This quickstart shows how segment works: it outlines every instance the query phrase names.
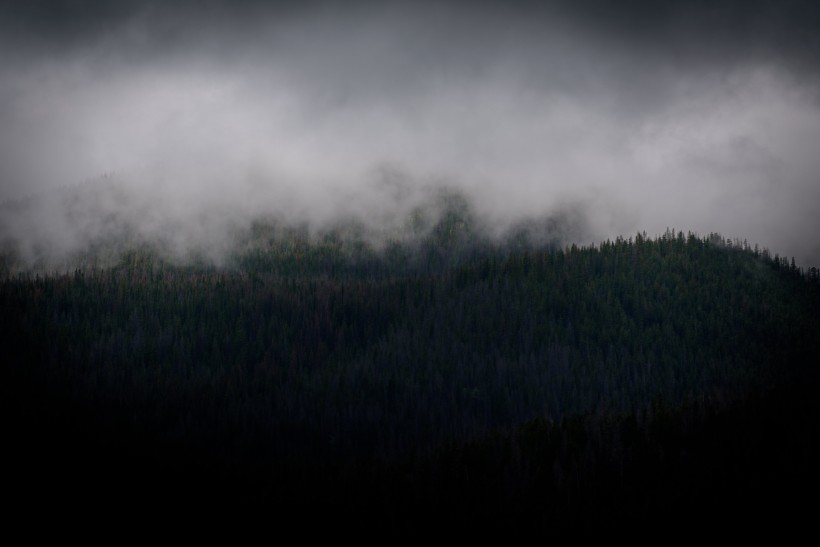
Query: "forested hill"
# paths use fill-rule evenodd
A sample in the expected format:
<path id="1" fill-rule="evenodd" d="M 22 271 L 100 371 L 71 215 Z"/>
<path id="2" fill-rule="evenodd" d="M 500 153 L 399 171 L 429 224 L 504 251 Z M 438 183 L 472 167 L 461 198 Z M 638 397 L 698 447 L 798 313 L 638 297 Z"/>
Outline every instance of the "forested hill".
<path id="1" fill-rule="evenodd" d="M 126 252 L 117 266 L 43 275 L 9 275 L 0 283 L 2 387 L 9 449 L 22 478 L 17 495 L 28 496 L 32 485 L 69 504 L 71 488 L 82 487 L 122 501 L 134 494 L 219 503 L 222 491 L 257 508 L 269 503 L 294 516 L 314 511 L 374 511 L 388 522 L 402 522 L 412 514 L 457 525 L 494 517 L 510 525 L 640 518 L 697 499 L 709 506 L 790 493 L 770 465 L 804 475 L 817 455 L 808 439 L 818 433 L 814 398 L 820 352 L 820 279 L 816 269 L 801 270 L 791 262 L 721 238 L 669 233 L 655 239 L 641 235 L 582 248 L 535 245 L 521 239 L 491 244 L 468 238 L 464 217 L 444 218 L 425 239 L 373 248 L 330 235 L 322 239 L 268 236 L 261 225 L 227 266 L 173 264 L 149 250 Z"/>

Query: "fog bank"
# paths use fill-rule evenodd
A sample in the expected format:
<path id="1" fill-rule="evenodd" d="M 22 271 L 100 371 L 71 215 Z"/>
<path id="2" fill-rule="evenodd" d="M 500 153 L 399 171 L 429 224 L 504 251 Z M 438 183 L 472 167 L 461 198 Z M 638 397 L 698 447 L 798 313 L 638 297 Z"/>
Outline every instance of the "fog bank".
<path id="1" fill-rule="evenodd" d="M 570 211 L 584 216 L 582 244 L 637 231 L 660 234 L 668 227 L 749 239 L 808 265 L 820 265 L 820 153 L 820 97 L 817 78 L 817 38 L 805 29 L 817 14 L 801 4 L 716 3 L 714 8 L 673 2 L 667 10 L 629 1 L 619 12 L 608 11 L 605 3 L 553 3 L 536 8 L 524 1 L 506 6 L 447 4 L 359 3 L 347 7 L 212 3 L 198 11 L 183 3 L 172 9 L 153 2 L 131 2 L 116 10 L 91 1 L 53 16 L 44 3 L 25 9 L 13 2 L 0 23 L 0 197 L 0 238 L 33 260 L 38 254 L 74 252 L 113 230 L 170 240 L 175 248 L 209 248 L 218 257 L 230 231 L 263 217 L 321 226 L 356 217 L 373 229 L 396 230 L 397 220 L 443 186 L 469 195 L 478 214 L 499 231 L 525 218 L 559 217 Z"/>

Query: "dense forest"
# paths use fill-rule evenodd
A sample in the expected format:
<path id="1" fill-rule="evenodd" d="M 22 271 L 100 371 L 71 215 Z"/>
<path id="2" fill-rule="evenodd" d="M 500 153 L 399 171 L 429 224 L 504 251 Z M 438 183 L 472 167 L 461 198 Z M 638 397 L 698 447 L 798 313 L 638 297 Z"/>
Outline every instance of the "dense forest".
<path id="1" fill-rule="evenodd" d="M 377 523 L 393 526 L 566 527 L 576 524 L 627 525 L 641 521 L 698 523 L 780 516 L 800 519 L 799 490 L 818 487 L 814 441 L 820 432 L 816 396 L 820 350 L 820 277 L 817 270 L 715 234 L 704 237 L 670 230 L 656 238 L 641 234 L 581 247 L 534 236 L 527 226 L 498 239 L 481 236 L 468 211 L 454 206 L 416 237 L 372 243 L 340 230 L 316 234 L 271 223 L 257 222 L 237 240 L 235 252 L 223 264 L 171 260 L 149 244 L 122 251 L 114 263 L 47 272 L 5 271 L 0 286 L 0 354 L 8 495 L 46 511 L 69 511 L 80 495 L 95 500 L 92 510 L 163 511 L 182 505 L 210 511 L 254 510 L 283 525 L 319 515 L 364 528 Z"/>

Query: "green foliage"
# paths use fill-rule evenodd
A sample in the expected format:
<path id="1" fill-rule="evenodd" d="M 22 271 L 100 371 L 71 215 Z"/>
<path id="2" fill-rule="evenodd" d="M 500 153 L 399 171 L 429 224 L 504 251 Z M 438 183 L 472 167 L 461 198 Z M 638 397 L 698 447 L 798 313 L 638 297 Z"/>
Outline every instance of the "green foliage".
<path id="1" fill-rule="evenodd" d="M 435 469 L 443 446 L 457 446 L 529 423 L 514 439 L 525 460 L 545 450 L 562 455 L 544 471 L 558 485 L 580 463 L 590 431 L 573 435 L 573 416 L 640 416 L 655 404 L 673 408 L 696 401 L 731 401 L 773 386 L 815 381 L 820 344 L 816 312 L 820 307 L 820 286 L 816 274 L 713 235 L 706 238 L 670 232 L 654 240 L 643 234 L 590 247 L 538 248 L 520 242 L 511 247 L 482 240 L 471 230 L 469 215 L 452 210 L 423 241 L 395 242 L 379 252 L 356 240 L 329 235 L 317 241 L 297 232 L 273 235 L 263 226 L 254 226 L 253 239 L 227 267 L 173 265 L 145 250 L 125 253 L 118 267 L 44 276 L 7 277 L 0 285 L 3 372 L 17 415 L 41 416 L 48 405 L 107 420 L 151 446 L 202 446 L 205 453 L 230 463 L 267 462 L 279 469 L 325 469 L 339 480 L 362 462 L 395 463 L 421 461 Z M 632 446 L 659 418 L 635 424 L 621 418 L 610 428 L 620 446 Z M 562 423 L 558 438 L 537 423 Z"/>

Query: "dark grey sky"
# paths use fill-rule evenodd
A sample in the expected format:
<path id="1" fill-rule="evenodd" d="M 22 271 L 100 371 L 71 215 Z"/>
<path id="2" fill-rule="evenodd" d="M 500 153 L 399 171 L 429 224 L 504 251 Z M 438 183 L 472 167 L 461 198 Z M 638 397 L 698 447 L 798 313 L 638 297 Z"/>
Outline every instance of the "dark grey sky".
<path id="1" fill-rule="evenodd" d="M 188 1 L 183 2 L 74 0 L 6 1 L 0 2 L 0 201 L 45 194 L 111 173 L 122 191 L 120 199 L 97 198 L 94 207 L 131 216 L 146 235 L 173 227 L 180 245 L 216 238 L 230 224 L 273 211 L 318 222 L 346 213 L 388 218 L 397 204 L 384 189 L 385 172 L 407 184 L 402 203 L 432 186 L 447 185 L 469 192 L 481 212 L 501 225 L 524 216 L 548 214 L 570 207 L 589 215 L 588 242 L 644 229 L 652 235 L 669 227 L 750 239 L 807 264 L 820 264 L 820 113 L 820 4 L 806 1 L 577 1 L 480 3 Z M 68 218 L 57 202 L 28 209 L 3 208 L 0 231 L 29 247 L 77 248 L 99 223 Z"/>

